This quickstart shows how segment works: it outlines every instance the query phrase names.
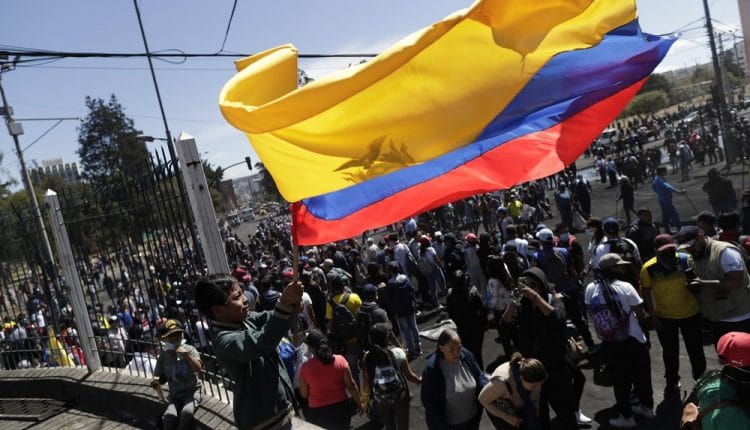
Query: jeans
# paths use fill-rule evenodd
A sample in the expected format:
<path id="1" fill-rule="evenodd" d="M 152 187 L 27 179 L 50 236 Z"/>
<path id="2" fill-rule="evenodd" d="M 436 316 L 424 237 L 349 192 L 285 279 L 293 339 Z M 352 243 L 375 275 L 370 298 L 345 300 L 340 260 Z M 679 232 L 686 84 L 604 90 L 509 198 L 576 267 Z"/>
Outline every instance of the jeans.
<path id="1" fill-rule="evenodd" d="M 664 203 L 659 202 L 662 210 L 662 223 L 666 232 L 668 232 L 669 227 L 675 227 L 679 230 L 681 228 L 681 224 L 680 219 L 675 207 L 672 202 Z"/>
<path id="2" fill-rule="evenodd" d="M 663 329 L 656 331 L 663 350 L 663 358 L 665 370 L 665 375 L 667 386 L 676 385 L 680 379 L 679 372 L 679 332 L 681 332 L 691 365 L 693 379 L 697 380 L 706 370 L 706 361 L 702 341 L 702 327 L 700 313 L 691 317 L 680 319 L 671 319 L 659 317 Z"/>
<path id="3" fill-rule="evenodd" d="M 201 401 L 201 393 L 199 389 L 196 392 L 180 397 L 171 400 L 162 418 L 163 422 L 163 428 L 170 430 L 176 428 L 180 430 L 187 430 L 191 428 L 194 414 Z"/>
<path id="4" fill-rule="evenodd" d="M 619 411 L 623 417 L 630 418 L 633 414 L 630 399 L 630 388 L 634 386 L 639 400 L 642 406 L 649 408 L 653 408 L 653 393 L 651 379 L 651 367 L 649 354 L 646 344 L 642 344 L 632 337 L 628 337 L 625 341 L 603 341 L 601 349 L 608 371 L 612 379 L 615 397 Z"/>
<path id="5" fill-rule="evenodd" d="M 442 271 L 440 267 L 434 266 L 432 271 L 427 277 L 427 281 L 429 288 L 429 300 L 432 305 L 437 306 L 438 302 L 438 292 L 441 292 L 444 296 L 446 293 L 446 283 L 445 278 Z"/>
<path id="6" fill-rule="evenodd" d="M 405 316 L 398 316 L 398 322 L 400 330 L 406 344 L 409 354 L 417 354 L 421 353 L 421 347 L 416 319 L 416 316 L 413 312 L 411 315 Z"/>

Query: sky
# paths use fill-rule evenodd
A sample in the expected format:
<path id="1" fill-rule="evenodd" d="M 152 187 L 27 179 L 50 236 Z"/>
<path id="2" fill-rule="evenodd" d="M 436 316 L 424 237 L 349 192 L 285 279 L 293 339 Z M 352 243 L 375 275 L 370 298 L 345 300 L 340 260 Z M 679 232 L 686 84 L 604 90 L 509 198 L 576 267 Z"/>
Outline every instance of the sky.
<path id="1" fill-rule="evenodd" d="M 301 54 L 325 54 L 348 53 L 377 54 L 403 37 L 470 5 L 472 0 L 329 0 L 307 1 L 276 0 L 272 1 L 238 1 L 224 52 L 250 54 L 287 43 L 295 44 Z M 87 112 L 84 103 L 85 96 L 107 99 L 114 93 L 137 128 L 147 135 L 165 137 L 165 131 L 146 58 L 105 59 L 67 59 L 32 67 L 20 67 L 3 74 L 1 82 L 17 119 L 83 117 Z M 0 4 L 0 45 L 55 51 L 94 52 L 145 52 L 133 3 L 126 0 L 3 0 Z M 189 59 L 180 65 L 155 60 L 156 74 L 170 131 L 176 137 L 183 131 L 195 137 L 200 152 L 214 165 L 225 166 L 242 161 L 247 156 L 259 160 L 244 134 L 231 127 L 223 118 L 218 107 L 218 96 L 222 86 L 234 73 L 233 58 Z M 139 4 L 150 51 L 180 50 L 189 53 L 214 53 L 220 50 L 234 0 L 141 0 Z M 681 36 L 656 72 L 670 70 L 710 61 L 703 21 L 702 0 L 637 0 L 639 20 L 645 33 L 666 34 L 681 30 Z M 57 120 L 31 121 L 22 121 L 25 133 L 19 138 L 22 149 L 38 139 L 23 155 L 31 167 L 47 159 L 61 157 L 67 162 L 79 161 L 76 152 L 79 120 L 65 120 L 48 132 Z M 737 0 L 709 0 L 712 16 L 720 30 L 741 36 Z M 310 60 L 301 58 L 299 66 L 314 79 L 356 63 L 357 59 L 326 58 Z M 0 180 L 21 179 L 12 140 L 3 127 L 0 131 L 0 151 L 4 155 Z M 250 173 L 244 163 L 226 171 L 225 178 L 243 177 Z"/>

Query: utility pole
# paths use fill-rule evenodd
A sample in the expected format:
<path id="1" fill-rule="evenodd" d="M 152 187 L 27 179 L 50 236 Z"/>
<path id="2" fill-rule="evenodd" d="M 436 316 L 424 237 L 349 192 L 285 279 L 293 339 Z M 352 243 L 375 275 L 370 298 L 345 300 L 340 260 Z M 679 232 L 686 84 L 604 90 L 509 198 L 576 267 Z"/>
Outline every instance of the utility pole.
<path id="1" fill-rule="evenodd" d="M 22 179 L 25 189 L 29 197 L 34 217 L 43 242 L 42 247 L 44 261 L 43 268 L 47 275 L 49 280 L 57 287 L 58 281 L 56 274 L 55 261 L 38 202 L 33 186 L 23 155 L 18 136 L 24 133 L 21 124 L 13 120 L 12 116 L 12 112 L 8 103 L 2 84 L 2 74 L 0 70 L 0 96 L 2 100 L 4 111 L 3 113 L 9 133 L 13 137 L 16 153 L 21 167 Z M 50 308 L 53 320 L 52 322 L 57 334 L 59 334 L 59 318 L 57 306 L 51 305 Z M 45 293 L 52 302 L 53 298 L 48 281 L 43 286 Z"/>
<path id="2" fill-rule="evenodd" d="M 725 169 L 728 170 L 735 156 L 735 150 L 733 140 L 729 134 L 726 122 L 728 111 L 726 102 L 724 86 L 719 59 L 716 50 L 716 46 L 712 21 L 708 4 L 708 0 L 703 0 L 703 4 L 705 13 L 706 25 L 712 57 L 716 85 L 717 89 L 716 93 L 718 100 L 715 101 L 717 105 L 719 124 L 721 134 L 727 162 Z"/>
<path id="3" fill-rule="evenodd" d="M 741 22 L 742 34 L 750 36 L 750 0 L 738 0 L 738 5 Z M 750 60 L 750 41 L 745 40 L 743 43 L 745 61 L 744 62 L 744 71 L 746 76 L 750 76 L 750 70 L 748 70 L 748 63 Z M 743 94 L 744 94 L 745 81 L 744 77 L 742 82 Z"/>
<path id="4" fill-rule="evenodd" d="M 162 119 L 164 124 L 168 150 L 171 157 L 179 191 L 181 195 L 181 201 L 193 244 L 192 250 L 200 255 L 201 251 L 195 229 L 190 204 L 187 198 L 187 193 L 180 170 L 174 141 L 171 135 L 165 113 L 161 96 L 152 61 L 152 55 L 149 49 L 138 4 L 138 0 L 133 0 L 141 34 L 145 49 L 150 71 L 154 86 Z M 205 260 L 208 256 L 203 256 Z"/>

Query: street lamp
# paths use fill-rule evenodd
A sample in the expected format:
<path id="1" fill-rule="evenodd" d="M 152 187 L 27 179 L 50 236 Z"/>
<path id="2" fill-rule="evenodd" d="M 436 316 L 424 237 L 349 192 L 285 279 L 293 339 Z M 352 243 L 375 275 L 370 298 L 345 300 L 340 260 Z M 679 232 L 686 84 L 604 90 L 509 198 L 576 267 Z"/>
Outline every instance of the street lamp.
<path id="1" fill-rule="evenodd" d="M 160 141 L 169 142 L 169 139 L 165 138 L 156 137 L 148 135 L 139 134 L 136 138 L 139 141 L 143 142 L 147 142 Z"/>

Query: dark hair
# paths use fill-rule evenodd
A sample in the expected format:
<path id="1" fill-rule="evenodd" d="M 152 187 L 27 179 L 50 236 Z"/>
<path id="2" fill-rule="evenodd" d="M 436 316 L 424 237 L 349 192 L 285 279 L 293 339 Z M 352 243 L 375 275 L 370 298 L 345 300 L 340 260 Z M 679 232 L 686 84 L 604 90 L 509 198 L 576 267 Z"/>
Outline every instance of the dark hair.
<path id="1" fill-rule="evenodd" d="M 520 353 L 516 352 L 512 354 L 509 365 L 518 367 L 520 376 L 522 380 L 528 383 L 535 383 L 544 381 L 547 377 L 547 372 L 542 362 L 533 358 L 524 358 Z"/>
<path id="2" fill-rule="evenodd" d="M 733 211 L 722 212 L 718 217 L 717 223 L 720 228 L 725 231 L 736 231 L 740 223 L 740 217 L 737 211 L 731 210 Z"/>
<path id="3" fill-rule="evenodd" d="M 325 365 L 331 365 L 334 360 L 332 351 L 328 343 L 327 337 L 318 329 L 313 329 L 308 333 L 306 341 L 307 345 L 312 351 L 315 357 Z"/>
<path id="4" fill-rule="evenodd" d="M 460 338 L 456 331 L 452 329 L 444 329 L 440 334 L 437 340 L 437 346 L 444 346 L 452 341 L 460 341 Z"/>
<path id="5" fill-rule="evenodd" d="M 234 278 L 227 274 L 214 274 L 200 278 L 197 282 L 195 288 L 195 299 L 196 305 L 199 310 L 210 318 L 214 317 L 210 307 L 216 305 L 222 305 L 226 304 L 230 293 L 235 285 L 241 287 L 238 281 Z"/>
<path id="6" fill-rule="evenodd" d="M 376 366 L 385 365 L 389 364 L 391 359 L 389 355 L 388 346 L 389 335 L 391 331 L 390 325 L 386 323 L 377 323 L 372 326 L 369 331 L 369 338 L 371 345 L 371 347 L 365 358 L 365 364 L 371 384 L 374 376 Z M 400 371 L 398 368 L 396 371 Z"/>

